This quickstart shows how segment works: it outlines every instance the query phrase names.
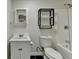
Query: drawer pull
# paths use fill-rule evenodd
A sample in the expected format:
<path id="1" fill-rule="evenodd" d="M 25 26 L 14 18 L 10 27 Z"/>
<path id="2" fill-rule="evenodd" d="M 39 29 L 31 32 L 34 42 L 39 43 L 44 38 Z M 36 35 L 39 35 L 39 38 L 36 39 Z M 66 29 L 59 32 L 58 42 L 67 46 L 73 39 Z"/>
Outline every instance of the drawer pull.
<path id="1" fill-rule="evenodd" d="M 22 51 L 22 48 L 17 49 L 20 51 Z"/>

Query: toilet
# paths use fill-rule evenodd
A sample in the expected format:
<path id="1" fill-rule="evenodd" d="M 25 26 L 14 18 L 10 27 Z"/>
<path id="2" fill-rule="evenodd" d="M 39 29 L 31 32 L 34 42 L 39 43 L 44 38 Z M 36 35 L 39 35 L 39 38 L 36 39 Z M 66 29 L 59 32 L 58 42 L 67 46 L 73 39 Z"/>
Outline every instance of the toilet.
<path id="1" fill-rule="evenodd" d="M 52 45 L 51 42 L 52 44 L 51 38 L 52 40 L 52 36 L 40 36 L 40 41 L 39 39 L 40 43 L 40 47 L 41 46 L 44 48 L 45 54 L 49 59 L 63 59 L 62 55 L 50 46 Z M 44 59 L 47 59 L 45 56 Z"/>

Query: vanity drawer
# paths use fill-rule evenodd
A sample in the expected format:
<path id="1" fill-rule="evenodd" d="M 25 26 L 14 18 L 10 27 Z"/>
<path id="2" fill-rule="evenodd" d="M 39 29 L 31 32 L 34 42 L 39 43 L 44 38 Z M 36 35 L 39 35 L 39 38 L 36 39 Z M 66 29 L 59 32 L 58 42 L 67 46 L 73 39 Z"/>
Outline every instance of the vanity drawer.
<path id="1" fill-rule="evenodd" d="M 21 46 L 30 47 L 30 43 L 28 42 L 11 42 L 11 46 Z"/>

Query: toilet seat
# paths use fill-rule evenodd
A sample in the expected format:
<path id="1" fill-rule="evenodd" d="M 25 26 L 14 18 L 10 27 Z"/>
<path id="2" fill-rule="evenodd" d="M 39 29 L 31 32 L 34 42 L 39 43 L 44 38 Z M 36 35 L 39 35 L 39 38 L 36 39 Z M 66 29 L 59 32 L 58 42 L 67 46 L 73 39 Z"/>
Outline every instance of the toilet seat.
<path id="1" fill-rule="evenodd" d="M 56 51 L 52 48 L 45 48 L 45 54 L 51 59 L 63 59 L 60 53 Z"/>

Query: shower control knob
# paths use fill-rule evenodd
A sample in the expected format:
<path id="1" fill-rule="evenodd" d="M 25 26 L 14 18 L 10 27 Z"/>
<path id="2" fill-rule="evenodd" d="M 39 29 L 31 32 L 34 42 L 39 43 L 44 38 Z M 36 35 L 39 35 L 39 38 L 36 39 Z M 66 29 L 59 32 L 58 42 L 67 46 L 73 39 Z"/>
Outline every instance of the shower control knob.
<path id="1" fill-rule="evenodd" d="M 69 29 L 69 26 L 65 25 L 67 26 L 64 26 L 64 29 Z"/>
<path id="2" fill-rule="evenodd" d="M 17 49 L 20 51 L 22 51 L 22 48 Z"/>

